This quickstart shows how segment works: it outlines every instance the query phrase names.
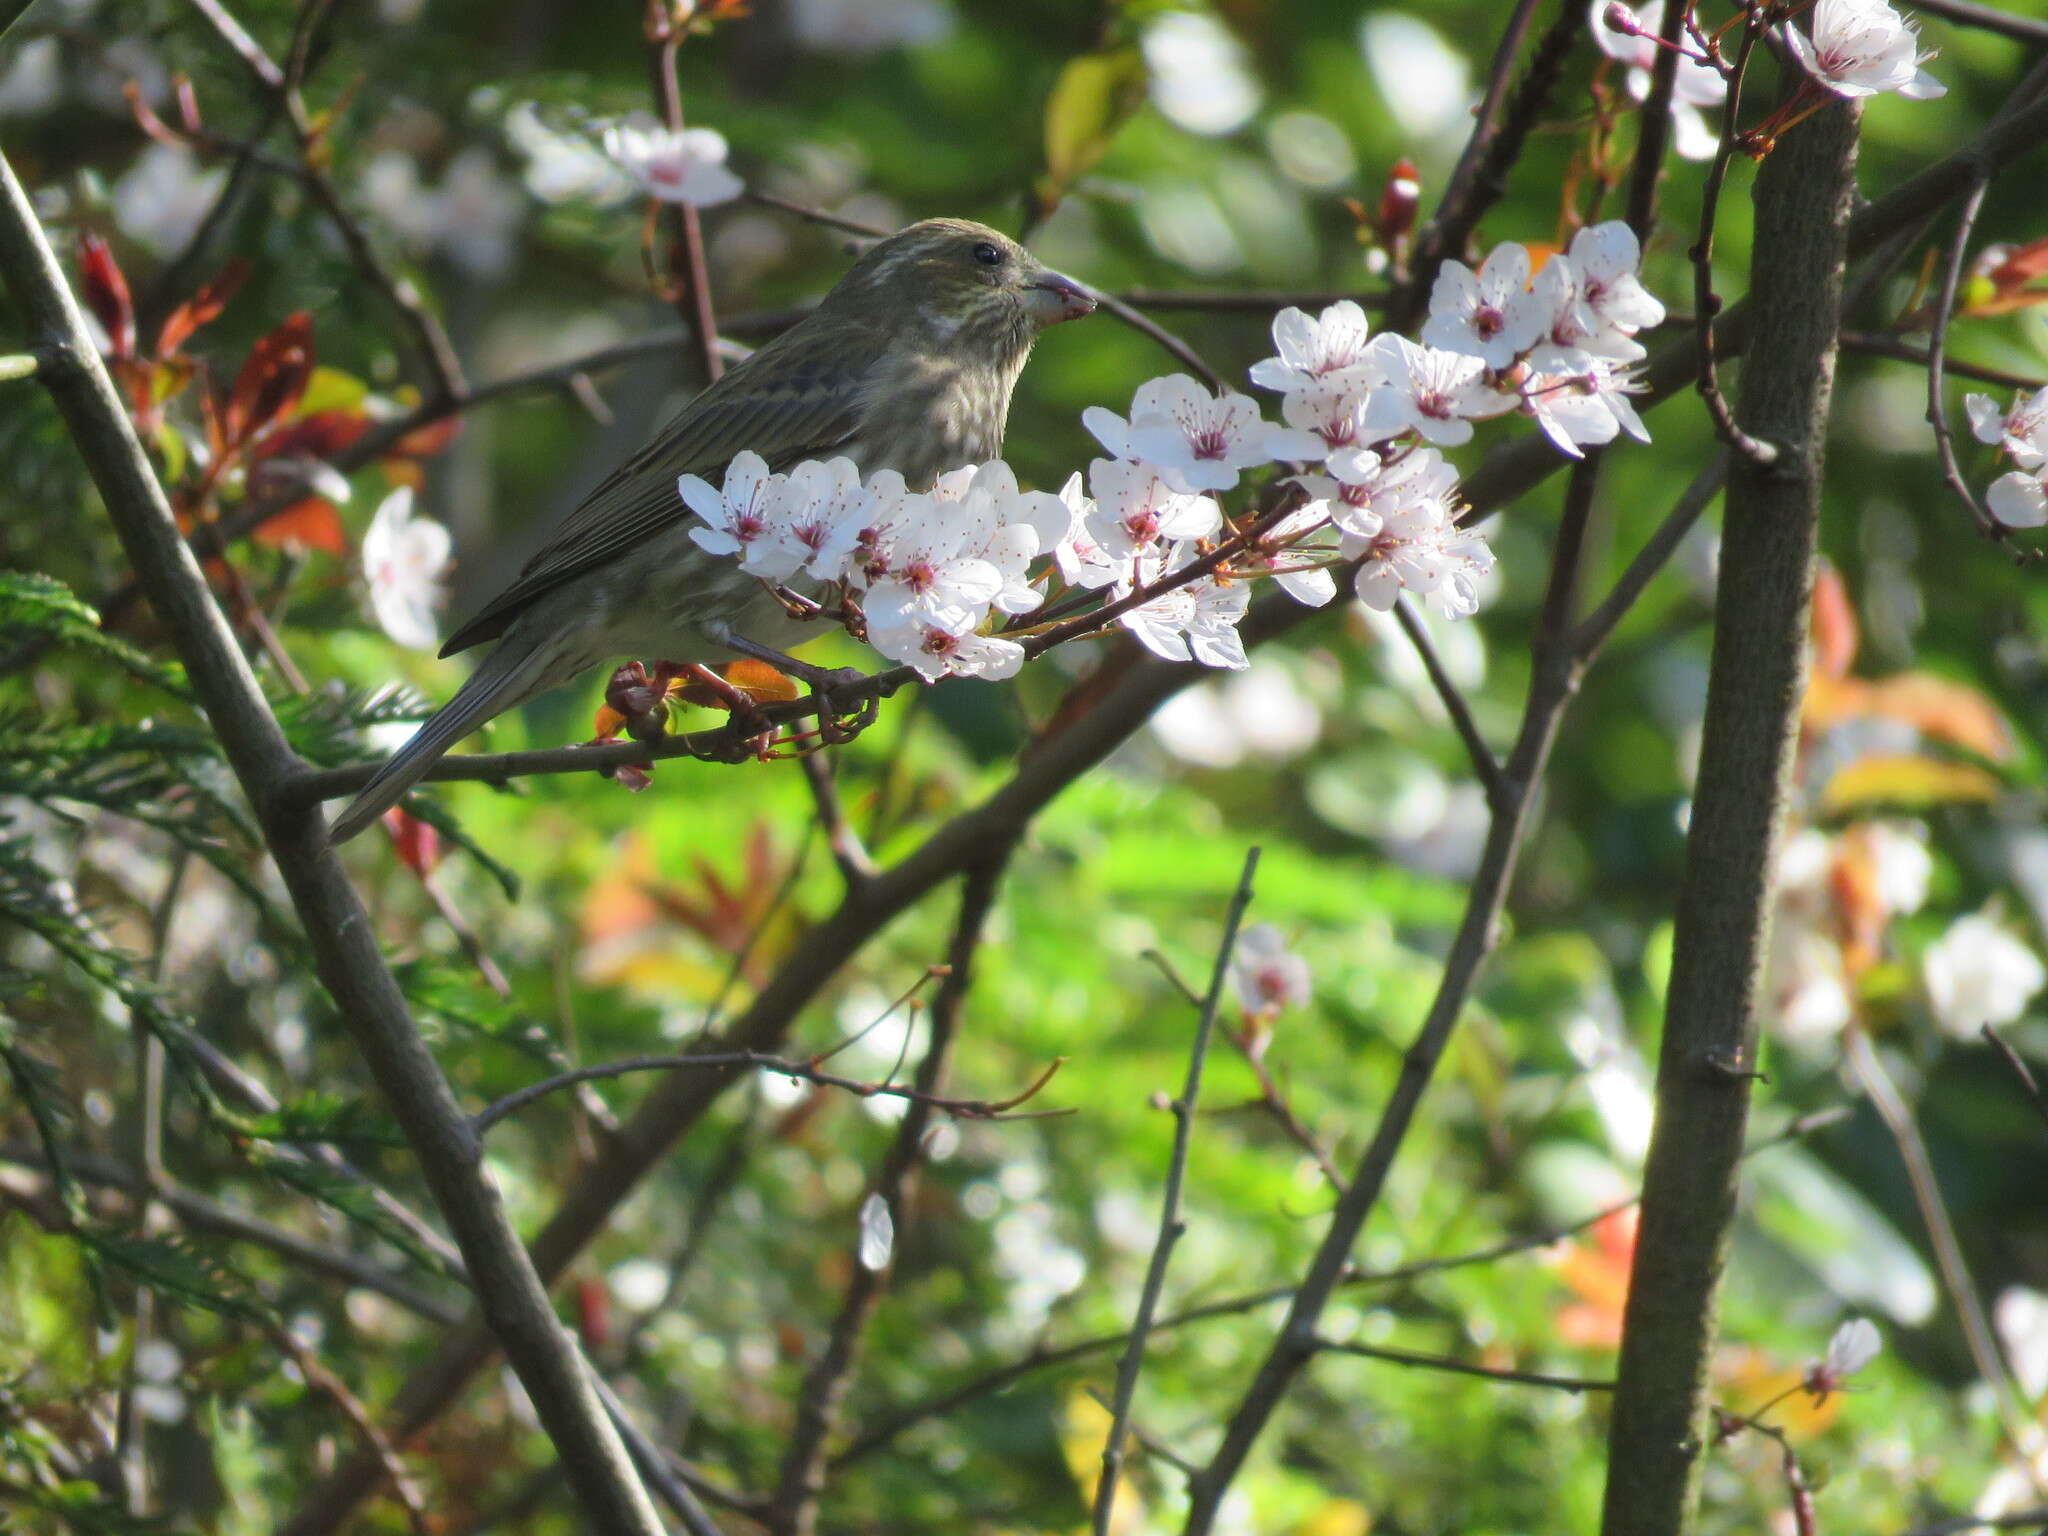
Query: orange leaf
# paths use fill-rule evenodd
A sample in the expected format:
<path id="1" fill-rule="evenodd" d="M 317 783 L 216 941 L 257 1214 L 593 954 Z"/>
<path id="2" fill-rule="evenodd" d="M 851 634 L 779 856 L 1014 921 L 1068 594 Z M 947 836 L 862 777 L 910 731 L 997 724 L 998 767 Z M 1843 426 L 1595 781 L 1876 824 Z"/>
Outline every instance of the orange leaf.
<path id="1" fill-rule="evenodd" d="M 729 684 L 755 701 L 788 702 L 801 696 L 803 690 L 797 681 L 764 662 L 743 658 L 725 666 L 722 673 Z"/>
<path id="2" fill-rule="evenodd" d="M 2012 756 L 2013 746 L 2007 726 L 1995 705 L 1977 689 L 1927 673 L 1913 672 L 1890 677 L 1871 685 L 1867 712 L 1904 721 L 1928 737 L 1948 742 L 1993 761 L 2006 761 Z"/>
<path id="3" fill-rule="evenodd" d="M 460 416 L 450 415 L 442 420 L 425 425 L 405 435 L 396 443 L 391 451 L 393 457 L 415 459 L 433 456 L 443 451 L 459 434 L 462 428 Z"/>
<path id="4" fill-rule="evenodd" d="M 258 525 L 250 535 L 256 542 L 268 546 L 322 551 L 345 559 L 351 549 L 335 506 L 324 497 L 312 496 L 295 502 Z"/>
<path id="5" fill-rule="evenodd" d="M 1821 793 L 1821 807 L 1825 813 L 1836 814 L 1865 807 L 1888 806 L 1922 809 L 1946 803 L 1967 802 L 1985 803 L 1995 799 L 2003 787 L 1997 777 L 1981 768 L 1920 755 L 1870 755 L 1862 758 L 1834 774 Z"/>
<path id="6" fill-rule="evenodd" d="M 174 352 L 200 328 L 218 317 L 249 275 L 250 267 L 246 260 L 238 257 L 228 263 L 219 275 L 171 312 L 160 329 L 156 350 L 159 357 L 167 357 Z"/>
<path id="7" fill-rule="evenodd" d="M 625 718 L 622 713 L 608 705 L 601 705 L 596 712 L 593 724 L 594 739 L 601 741 L 613 740 L 624 730 Z"/>
<path id="8" fill-rule="evenodd" d="M 1839 573 L 1832 565 L 1823 563 L 1818 573 L 1811 605 L 1811 628 L 1814 673 L 1831 679 L 1846 677 L 1860 643 L 1854 609 Z"/>

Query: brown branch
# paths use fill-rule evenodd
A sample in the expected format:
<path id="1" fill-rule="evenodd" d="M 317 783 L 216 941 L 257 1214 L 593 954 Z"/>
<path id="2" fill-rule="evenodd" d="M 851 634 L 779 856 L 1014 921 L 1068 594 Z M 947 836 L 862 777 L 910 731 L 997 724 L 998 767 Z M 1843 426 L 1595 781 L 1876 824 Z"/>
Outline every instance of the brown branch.
<path id="1" fill-rule="evenodd" d="M 871 1267 L 856 1246 L 840 1305 L 823 1348 L 807 1370 L 796 1398 L 794 1424 L 764 1521 L 772 1536 L 812 1536 L 828 1469 L 826 1445 L 835 1428 L 872 1319 L 884 1293 L 891 1264 Z M 892 1218 L 898 1244 L 909 1221 L 932 1108 L 944 1104 L 938 1095 L 948 1072 L 975 959 L 1013 843 L 1003 843 L 966 871 L 948 957 L 948 970 L 931 1013 L 928 1045 L 916 1078 L 916 1092 L 867 1197 L 883 1201 Z"/>
<path id="2" fill-rule="evenodd" d="M 800 761 L 814 800 L 817 822 L 848 889 L 857 888 L 875 876 L 877 868 L 858 831 L 847 816 L 836 782 L 832 758 L 820 750 L 802 754 Z"/>
<path id="3" fill-rule="evenodd" d="M 1960 470 L 1947 411 L 1945 360 L 1947 340 L 1968 246 L 1992 179 L 1988 170 L 1979 176 L 1963 204 L 1949 251 L 1930 326 L 1927 362 L 1927 420 L 1932 428 L 1943 479 L 1982 535 L 1994 540 L 2005 540 L 2014 531 L 1981 503 Z"/>
<path id="4" fill-rule="evenodd" d="M 317 972 L 411 1144 L 434 1196 L 456 1235 L 487 1314 L 592 1518 L 612 1530 L 656 1536 L 660 1524 L 599 1407 L 494 1187 L 480 1165 L 473 1137 L 381 954 L 367 916 L 325 839 L 319 816 L 277 807 L 272 792 L 298 765 L 169 507 L 12 166 L 0 155 L 0 274 L 46 359 L 43 375 L 156 614 L 171 635 L 199 701 L 257 815 L 273 858 L 300 916 Z"/>
<path id="5" fill-rule="evenodd" d="M 723 370 L 723 361 L 714 339 L 718 333 L 698 208 L 688 202 L 679 202 L 670 206 L 674 232 L 673 266 L 683 282 L 683 292 L 677 296 L 677 309 L 698 339 L 700 367 L 705 384 L 717 381 Z M 681 133 L 684 123 L 676 61 L 683 37 L 676 24 L 676 10 L 665 0 L 646 0 L 644 30 L 649 49 L 650 78 L 660 119 L 670 133 Z"/>
<path id="6" fill-rule="evenodd" d="M 1065 1058 L 1057 1058 L 1027 1088 L 1001 1101 L 940 1096 L 912 1087 L 885 1081 L 866 1081 L 824 1071 L 814 1063 L 752 1051 L 637 1056 L 565 1071 L 499 1098 L 473 1118 L 476 1131 L 480 1136 L 504 1119 L 541 1098 L 577 1084 L 644 1072 L 755 1070 L 845 1091 L 859 1098 L 896 1098 L 928 1110 L 935 1109 L 955 1118 L 983 1120 L 1009 1118 L 1016 1106 L 1029 1100 L 1047 1084 Z"/>
<path id="7" fill-rule="evenodd" d="M 1564 712 L 1577 686 L 1577 668 L 1567 648 L 1593 473 L 1583 466 L 1565 503 L 1548 586 L 1532 639 L 1531 677 L 1520 729 L 1502 773 L 1511 793 L 1490 818 L 1488 836 L 1429 1014 L 1405 1053 L 1399 1078 L 1308 1268 L 1261 1366 L 1231 1413 L 1215 1456 L 1192 1486 L 1186 1536 L 1205 1536 L 1212 1528 L 1227 1491 L 1294 1379 L 1313 1356 L 1320 1318 L 1349 1266 L 1349 1255 L 1366 1220 L 1377 1204 L 1394 1161 L 1485 962 L 1498 940 L 1507 893 L 1520 857 L 1536 795 Z"/>
<path id="8" fill-rule="evenodd" d="M 1118 1365 L 1111 1414 L 1093 1505 L 1094 1536 L 1109 1536 L 1135 1392 L 1173 1249 L 1185 1231 L 1181 1203 L 1206 1057 L 1242 920 L 1251 902 L 1261 849 L 1249 848 L 1237 887 L 1228 907 L 1208 989 L 1194 1027 L 1184 1087 L 1171 1106 L 1175 1127 L 1162 1199 L 1159 1229 L 1148 1263 L 1132 1328 Z"/>
<path id="9" fill-rule="evenodd" d="M 2018 15 L 1968 0 L 1913 0 L 1914 11 L 1937 16 L 1956 25 L 1988 31 L 2040 48 L 2048 46 L 2048 22 Z"/>
<path id="10" fill-rule="evenodd" d="M 1510 792 L 1497 759 L 1479 731 L 1467 700 L 1444 666 L 1423 624 L 1404 598 L 1396 601 L 1393 614 L 1422 661 L 1429 679 L 1464 746 L 1485 794 L 1490 810 L 1498 815 Z"/>
<path id="11" fill-rule="evenodd" d="M 777 1049 L 794 1017 L 862 944 L 950 875 L 966 867 L 986 840 L 1016 828 L 1138 730 L 1160 703 L 1199 677 L 1199 669 L 1123 654 L 1107 676 L 1096 679 L 1094 704 L 1047 737 L 1002 789 L 933 833 L 917 851 L 882 873 L 859 903 L 846 903 L 810 934 L 803 950 L 731 1025 L 724 1042 L 760 1051 Z M 533 1244 L 536 1267 L 552 1282 L 674 1143 L 697 1123 L 730 1078 L 690 1073 L 672 1078 L 647 1096 L 613 1147 L 568 1190 Z M 2004 117 L 1967 145 L 1865 207 L 1850 223 L 1850 253 L 1862 256 L 1968 189 L 1980 164 L 2004 165 L 2048 137 L 2048 100 Z M 443 1411 L 490 1352 L 489 1334 L 472 1318 L 454 1331 L 406 1383 L 390 1410 L 408 1433 L 416 1433 Z M 1549 440 L 1535 433 L 1492 454 L 1464 481 L 1468 525 L 1513 502 L 1563 467 Z M 356 1457 L 311 1491 L 289 1528 L 293 1536 L 331 1534 L 376 1481 L 377 1469 Z M 1647 367 L 1645 408 L 1685 389 L 1696 372 L 1696 342 L 1688 336 L 1656 355 Z M 1283 596 L 1258 602 L 1241 628 L 1249 646 L 1289 631 L 1314 615 Z M 1723 357 L 1738 353 L 1748 337 L 1748 306 L 1737 304 L 1716 321 L 1715 340 Z"/>
<path id="12" fill-rule="evenodd" d="M 1754 1078 L 1758 997 L 1770 887 L 1803 688 L 1823 462 L 1854 178 L 1857 114 L 1847 103 L 1820 109 L 1766 159 L 1757 179 L 1750 304 L 1755 330 L 1773 340 L 1742 372 L 1741 415 L 1780 450 L 1770 464 L 1737 455 L 1726 495 L 1716 623 L 1700 766 L 1676 911 L 1676 938 L 1657 1082 L 1657 1111 L 1647 1166 L 1610 1434 L 1605 1536 L 1692 1532 L 1705 1445 L 1718 1297 L 1736 1212 L 1738 1166 Z M 1781 70 L 1783 96 L 1805 77 L 1795 64 Z"/>
<path id="13" fill-rule="evenodd" d="M 1940 1274 L 1978 1374 L 1990 1391 L 2009 1448 L 2025 1464 L 2033 1432 L 2029 1408 L 2019 1395 L 1965 1257 L 1936 1172 L 1912 1113 L 1865 1032 L 1852 1026 L 1844 1042 L 1847 1063 L 1895 1145 Z M 2036 1491 L 2048 1495 L 2036 1477 Z"/>
<path id="14" fill-rule="evenodd" d="M 1745 459 L 1762 466 L 1772 463 L 1777 447 L 1746 432 L 1737 421 L 1720 387 L 1716 354 L 1715 322 L 1724 304 L 1713 284 L 1713 253 L 1719 198 L 1740 136 L 1739 117 L 1749 64 L 1765 29 L 1759 15 L 1746 11 L 1741 18 L 1742 36 L 1728 81 L 1718 145 L 1703 184 L 1697 237 L 1688 254 L 1693 268 L 1698 372 L 1695 385 L 1723 441 Z"/>
<path id="15" fill-rule="evenodd" d="M 415 1536 L 428 1536 L 432 1529 L 421 1489 L 405 1467 L 397 1449 L 381 1431 L 367 1409 L 342 1380 L 282 1322 L 270 1320 L 263 1329 L 273 1345 L 293 1361 L 309 1387 L 334 1403 L 384 1469 L 385 1474 L 406 1514 L 407 1525 Z"/>
<path id="16" fill-rule="evenodd" d="M 2027 1063 L 1993 1026 L 1986 1022 L 1981 1028 L 1980 1033 L 2000 1054 L 2014 1074 L 2044 1122 L 2048 1122 L 2048 1098 Z"/>
<path id="17" fill-rule="evenodd" d="M 848 1465 L 884 1448 L 917 1424 L 950 1414 L 969 1403 L 1008 1388 L 1031 1374 L 1121 1347 L 1129 1338 L 1128 1331 L 1095 1336 L 1062 1346 L 1037 1348 L 1029 1355 L 921 1401 L 882 1414 L 834 1459 L 834 1466 Z M 1482 1249 L 1377 1271 L 1348 1265 L 1338 1284 L 1343 1288 L 1397 1284 L 1454 1269 L 1476 1266 L 1553 1246 L 1637 1205 L 1630 1199 L 1596 1211 L 1572 1223 L 1505 1240 Z M 1288 1283 L 1192 1307 L 1154 1322 L 1154 1335 L 1220 1317 L 1241 1315 L 1289 1298 L 1295 1288 Z M 1849 1118 L 1848 1108 L 1837 1107 L 1800 1118 L 1747 1148 L 1745 1157 L 1757 1155 Z"/>
<path id="18" fill-rule="evenodd" d="M 1313 1345 L 1319 1352 L 1343 1354 L 1405 1366 L 1471 1376 L 1493 1381 L 1547 1387 L 1576 1393 L 1612 1391 L 1615 1385 L 1613 1381 L 1486 1366 L 1449 1357 L 1413 1352 L 1352 1341 L 1318 1338 Z"/>
<path id="19" fill-rule="evenodd" d="M 1698 474 L 1622 574 L 1607 597 L 1577 626 L 1570 645 L 1582 665 L 1590 663 L 1684 540 L 1723 487 L 1730 456 L 1725 449 L 1717 453 Z"/>
<path id="20" fill-rule="evenodd" d="M 1844 331 L 1840 339 L 1842 351 L 1891 359 L 1926 367 L 1931 359 L 1929 349 L 1913 345 L 1897 336 L 1861 331 Z M 2048 385 L 2048 379 L 1947 359 L 1943 365 L 1947 375 L 2020 390 L 2037 390 Z"/>

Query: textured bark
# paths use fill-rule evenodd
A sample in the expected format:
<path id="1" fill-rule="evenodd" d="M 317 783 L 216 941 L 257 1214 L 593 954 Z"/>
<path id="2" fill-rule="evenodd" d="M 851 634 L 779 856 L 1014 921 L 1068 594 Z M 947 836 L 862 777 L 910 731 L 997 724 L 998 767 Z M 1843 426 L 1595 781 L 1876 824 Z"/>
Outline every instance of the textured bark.
<path id="1" fill-rule="evenodd" d="M 1857 118 L 1851 106 L 1835 103 L 1793 129 L 1760 168 L 1755 187 L 1756 228 L 1748 310 L 1752 346 L 1742 369 L 1736 416 L 1745 430 L 1778 449 L 1768 466 L 1737 456 L 1726 497 L 1712 664 L 1701 757 L 1676 918 L 1675 951 L 1658 1073 L 1656 1123 L 1648 1162 L 1610 1438 L 1604 1536 L 1683 1536 L 1694 1528 L 1702 1463 L 1709 1444 L 1709 1368 L 1738 1192 L 1738 1165 L 1753 1086 L 1759 986 L 1771 887 L 1805 678 L 1807 625 L 1853 182 Z"/>
<path id="2" fill-rule="evenodd" d="M 415 1025 L 358 900 L 328 842 L 318 812 L 279 806 L 276 789 L 301 769 L 188 546 L 110 380 L 26 195 L 4 157 L 0 157 L 0 272 L 39 349 L 40 372 L 100 493 L 144 595 L 169 632 L 197 697 L 261 823 L 264 837 L 301 920 L 320 980 L 402 1128 L 476 1285 L 485 1322 L 519 1377 L 594 1528 L 624 1536 L 659 1536 L 662 1527 L 485 1169 L 471 1124 Z"/>

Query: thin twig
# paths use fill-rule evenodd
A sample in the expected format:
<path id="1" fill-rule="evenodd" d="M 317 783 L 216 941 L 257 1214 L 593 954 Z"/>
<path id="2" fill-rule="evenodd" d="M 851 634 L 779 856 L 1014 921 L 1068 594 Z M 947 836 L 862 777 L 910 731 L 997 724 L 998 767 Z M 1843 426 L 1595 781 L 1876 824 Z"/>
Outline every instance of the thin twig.
<path id="1" fill-rule="evenodd" d="M 1194 1032 L 1183 1091 L 1171 1106 L 1176 1125 L 1163 1194 L 1159 1231 L 1149 1261 L 1129 1339 L 1118 1365 L 1110 1424 L 1102 1456 L 1102 1470 L 1095 1492 L 1093 1514 L 1094 1536 L 1108 1536 L 1135 1391 L 1173 1248 L 1185 1230 L 1181 1201 L 1206 1056 L 1242 920 L 1252 898 L 1260 848 L 1249 848 L 1239 882 L 1227 912 L 1210 982 Z"/>
<path id="2" fill-rule="evenodd" d="M 701 370 L 705 384 L 715 382 L 723 371 L 723 360 L 715 341 L 718 332 L 698 209 L 686 201 L 669 205 L 675 229 L 672 262 L 685 287 L 677 299 L 677 308 L 697 337 Z M 646 0 L 645 33 L 649 49 L 650 77 L 659 115 L 670 133 L 680 133 L 685 127 L 676 65 L 683 36 L 677 25 L 677 10 L 664 0 Z"/>
<path id="3" fill-rule="evenodd" d="M 1042 1089 L 1066 1058 L 1057 1058 L 1022 1092 L 997 1101 L 936 1096 L 907 1085 L 861 1080 L 824 1071 L 812 1063 L 754 1051 L 636 1056 L 559 1073 L 495 1100 L 473 1118 L 474 1129 L 480 1137 L 500 1121 L 541 1098 L 576 1084 L 649 1071 L 713 1071 L 756 1070 L 845 1091 L 862 1098 L 896 1098 L 937 1110 L 959 1119 L 1042 1118 L 1048 1113 L 1067 1114 L 1066 1110 L 1019 1116 L 1010 1113 Z"/>
<path id="4" fill-rule="evenodd" d="M 1581 665 L 1589 664 L 1675 552 L 1724 485 L 1730 457 L 1724 447 L 1703 467 L 1619 578 L 1607 597 L 1579 623 L 1571 639 L 1571 650 Z"/>
<path id="5" fill-rule="evenodd" d="M 2039 48 L 2048 47 L 2048 21 L 2018 15 L 1968 0 L 1913 0 L 1913 10 L 1936 16 L 1957 25 L 1992 32 Z"/>
<path id="6" fill-rule="evenodd" d="M 833 758 L 822 752 L 802 754 L 800 761 L 813 796 L 818 824 L 824 833 L 827 845 L 846 885 L 850 888 L 861 886 L 876 875 L 877 867 L 856 829 L 846 814 L 834 775 Z"/>
<path id="7" fill-rule="evenodd" d="M 1396 601 L 1393 611 L 1397 621 L 1412 644 L 1467 753 L 1485 794 L 1491 811 L 1499 815 L 1510 792 L 1496 757 L 1482 736 L 1463 693 L 1445 669 L 1425 626 L 1404 598 Z"/>
<path id="8" fill-rule="evenodd" d="M 1866 1033 L 1859 1027 L 1846 1031 L 1845 1054 L 1849 1065 L 1891 1137 L 1898 1152 L 1940 1273 L 1979 1376 L 1990 1390 L 2009 1448 L 2025 1461 L 2032 1432 L 2026 1407 L 2016 1392 L 2006 1362 L 1959 1243 L 1947 1203 L 1915 1119 Z"/>
<path id="9" fill-rule="evenodd" d="M 2033 1105 L 2044 1121 L 2048 1123 L 2048 1098 L 2027 1063 L 1991 1024 L 1987 1023 L 1981 1026 L 1981 1034 L 1999 1052 L 2020 1082 Z"/>
<path id="10" fill-rule="evenodd" d="M 271 1343 L 295 1364 L 308 1386 L 334 1403 L 385 1470 L 386 1477 L 405 1512 L 408 1528 L 417 1536 L 428 1536 L 431 1529 L 425 1499 L 418 1483 L 407 1470 L 398 1451 L 354 1393 L 322 1360 L 281 1321 L 272 1320 L 263 1328 Z"/>
<path id="11" fill-rule="evenodd" d="M 796 1398 L 794 1424 L 764 1521 L 773 1536 L 812 1536 L 828 1470 L 826 1444 L 835 1429 L 869 1326 L 886 1287 L 894 1250 L 908 1224 L 933 1109 L 948 1072 L 975 961 L 1013 844 L 1004 843 L 966 872 L 948 955 L 947 972 L 931 1012 L 927 1047 L 916 1076 L 916 1093 L 863 1203 L 880 1200 L 892 1223 L 891 1255 L 875 1265 L 858 1240 L 849 1265 L 849 1278 L 823 1348 L 807 1370 Z"/>
<path id="12" fill-rule="evenodd" d="M 1739 115 L 1749 62 L 1765 29 L 1755 15 L 1745 10 L 1742 19 L 1742 38 L 1728 79 L 1719 142 L 1702 187 L 1700 219 L 1696 240 L 1688 252 L 1694 273 L 1697 368 L 1696 387 L 1724 441 L 1745 458 L 1762 466 L 1775 462 L 1776 447 L 1747 434 L 1737 422 L 1719 383 L 1716 350 L 1715 323 L 1723 308 L 1723 301 L 1714 288 L 1712 262 L 1719 199 L 1739 136 Z"/>
<path id="13" fill-rule="evenodd" d="M 834 1466 L 844 1466 L 880 1451 L 918 1424 L 952 1414 L 967 1404 L 1010 1387 L 1032 1374 L 1124 1346 L 1129 1338 L 1128 1330 L 1095 1336 L 1057 1347 L 1040 1346 L 1024 1357 L 923 1400 L 892 1410 L 878 1417 L 834 1459 Z M 1633 1198 L 1595 1211 L 1575 1222 L 1516 1237 L 1474 1251 L 1415 1262 L 1386 1271 L 1347 1266 L 1338 1283 L 1341 1288 L 1394 1285 L 1446 1271 L 1489 1264 L 1521 1254 L 1548 1249 L 1637 1205 Z M 1154 1335 L 1221 1317 L 1240 1315 L 1290 1299 L 1294 1285 L 1273 1286 L 1199 1305 L 1154 1321 Z M 1839 1106 L 1802 1117 L 1746 1148 L 1745 1157 L 1758 1155 L 1850 1118 L 1850 1110 Z"/>
<path id="14" fill-rule="evenodd" d="M 1929 350 L 1895 336 L 1863 331 L 1844 331 L 1841 337 L 1842 351 L 1906 362 L 1926 367 L 1930 359 Z M 1947 375 L 2019 390 L 2035 391 L 2048 386 L 2048 379 L 1949 359 L 1943 363 Z"/>
<path id="15" fill-rule="evenodd" d="M 1340 1353 L 1399 1365 L 1477 1377 L 1493 1381 L 1547 1387 L 1576 1393 L 1612 1391 L 1614 1386 L 1613 1380 L 1577 1377 L 1486 1366 L 1449 1357 L 1408 1351 L 1353 1341 L 1317 1338 L 1314 1348 L 1325 1353 Z"/>
<path id="16" fill-rule="evenodd" d="M 1927 363 L 1927 419 L 1933 430 L 1937 455 L 1944 480 L 1984 536 L 1998 541 L 2009 537 L 2013 530 L 1983 505 L 1965 479 L 1958 464 L 1947 410 L 1945 363 L 1947 339 L 1968 247 L 1992 179 L 1988 170 L 1976 181 L 1960 212 L 1931 319 Z"/>

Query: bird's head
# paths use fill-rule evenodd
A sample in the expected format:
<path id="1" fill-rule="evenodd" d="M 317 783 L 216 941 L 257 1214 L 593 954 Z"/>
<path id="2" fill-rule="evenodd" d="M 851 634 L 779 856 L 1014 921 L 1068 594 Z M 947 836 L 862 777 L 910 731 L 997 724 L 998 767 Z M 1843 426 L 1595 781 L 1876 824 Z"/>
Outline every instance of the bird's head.
<path id="1" fill-rule="evenodd" d="M 932 219 L 909 226 L 870 247 L 829 295 L 828 304 L 847 303 L 904 320 L 921 319 L 936 339 L 1004 336 L 1026 344 L 1043 327 L 1087 315 L 1097 302 L 1079 283 L 1045 266 L 1015 241 L 987 226 L 962 219 Z"/>

